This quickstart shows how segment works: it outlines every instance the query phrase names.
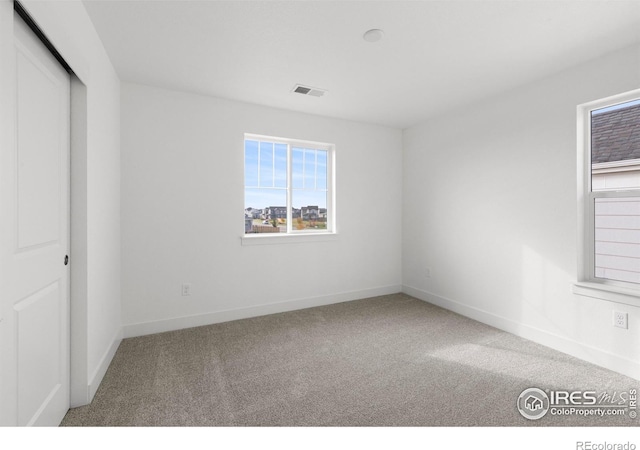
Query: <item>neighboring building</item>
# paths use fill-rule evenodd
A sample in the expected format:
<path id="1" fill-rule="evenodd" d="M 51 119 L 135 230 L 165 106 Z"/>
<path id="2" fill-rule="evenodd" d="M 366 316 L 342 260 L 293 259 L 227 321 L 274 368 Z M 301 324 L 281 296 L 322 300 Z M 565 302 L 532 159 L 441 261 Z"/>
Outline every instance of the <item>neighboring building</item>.
<path id="1" fill-rule="evenodd" d="M 317 206 L 307 206 L 301 208 L 301 213 L 303 220 L 318 220 L 319 216 L 319 207 Z"/>
<path id="2" fill-rule="evenodd" d="M 281 219 L 286 219 L 287 215 L 287 211 L 286 207 L 276 206 L 270 206 L 260 210 L 249 208 L 244 212 L 246 216 L 259 219 L 270 220 L 274 218 Z M 301 218 L 306 221 L 311 220 L 326 221 L 327 215 L 327 209 L 316 206 L 305 206 L 299 209 L 297 208 L 292 208 L 292 219 Z"/>
<path id="3" fill-rule="evenodd" d="M 307 206 L 301 208 L 301 212 L 299 217 L 301 216 L 304 220 L 309 221 L 313 221 L 326 222 L 327 218 L 327 208 L 320 208 L 317 206 Z"/>
<path id="4" fill-rule="evenodd" d="M 263 212 L 261 209 L 257 209 L 250 207 L 246 209 L 245 210 L 245 215 L 252 218 L 253 219 L 260 219 L 262 216 Z"/>
<path id="5" fill-rule="evenodd" d="M 610 191 L 640 188 L 640 104 L 615 110 L 592 114 L 591 123 L 592 191 Z M 637 233 L 640 220 L 640 194 L 638 197 L 616 198 L 597 198 L 595 204 L 595 277 L 640 283 L 640 240 Z"/>
<path id="6" fill-rule="evenodd" d="M 591 124 L 592 188 L 595 191 L 624 189 L 640 187 L 640 104 L 626 108 L 600 113 L 592 114 Z"/>
<path id="7" fill-rule="evenodd" d="M 628 107 L 600 113 L 596 112 L 592 115 L 591 121 L 592 143 L 592 163 L 595 164 L 640 159 L 640 104 Z"/>
<path id="8" fill-rule="evenodd" d="M 261 217 L 266 220 L 270 220 L 275 218 L 278 219 L 286 219 L 287 213 L 286 207 L 282 206 L 271 206 L 264 209 L 262 213 Z"/>

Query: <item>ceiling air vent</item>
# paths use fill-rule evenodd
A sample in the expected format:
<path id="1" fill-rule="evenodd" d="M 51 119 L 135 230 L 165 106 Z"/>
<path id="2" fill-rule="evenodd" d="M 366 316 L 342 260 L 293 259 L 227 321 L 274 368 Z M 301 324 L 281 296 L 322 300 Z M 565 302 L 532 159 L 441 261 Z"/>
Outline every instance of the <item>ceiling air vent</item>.
<path id="1" fill-rule="evenodd" d="M 315 88 L 298 84 L 294 88 L 292 92 L 316 97 L 320 97 L 324 96 L 327 91 L 323 89 Z"/>

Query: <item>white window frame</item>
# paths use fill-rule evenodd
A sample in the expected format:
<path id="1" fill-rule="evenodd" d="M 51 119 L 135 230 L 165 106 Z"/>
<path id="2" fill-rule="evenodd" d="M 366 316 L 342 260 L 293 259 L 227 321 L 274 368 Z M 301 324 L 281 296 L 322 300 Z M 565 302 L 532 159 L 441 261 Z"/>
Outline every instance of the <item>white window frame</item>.
<path id="1" fill-rule="evenodd" d="M 335 159 L 335 145 L 328 143 L 245 133 L 243 141 L 243 175 L 246 162 L 244 158 L 245 144 L 246 140 L 251 140 L 287 145 L 287 183 L 286 188 L 287 229 L 286 233 L 242 234 L 242 245 L 248 245 L 295 242 L 311 242 L 331 240 L 337 235 L 336 218 Z M 293 191 L 292 182 L 292 147 L 300 148 L 322 150 L 327 152 L 327 214 L 326 229 L 315 229 L 297 230 L 293 229 L 292 204 Z M 243 202 L 245 194 L 244 189 L 246 188 L 243 180 Z"/>
<path id="2" fill-rule="evenodd" d="M 595 212 L 594 203 L 597 198 L 611 198 L 640 197 L 640 189 L 635 189 L 592 191 L 591 134 L 591 112 L 599 109 L 640 99 L 640 89 L 582 104 L 577 107 L 577 153 L 578 169 L 577 173 L 578 211 L 578 268 L 577 281 L 572 288 L 575 294 L 636 306 L 640 306 L 640 284 L 599 278 L 595 278 Z"/>

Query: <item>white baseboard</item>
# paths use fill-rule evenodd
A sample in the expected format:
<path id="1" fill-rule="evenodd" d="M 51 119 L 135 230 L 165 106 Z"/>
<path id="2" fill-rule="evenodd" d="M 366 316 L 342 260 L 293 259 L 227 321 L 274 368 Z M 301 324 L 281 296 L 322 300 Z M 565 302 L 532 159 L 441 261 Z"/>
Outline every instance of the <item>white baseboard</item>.
<path id="1" fill-rule="evenodd" d="M 88 388 L 88 403 L 91 403 L 115 354 L 122 340 L 122 329 L 119 329 L 114 336 L 111 344 L 102 357 L 96 369 L 90 378 Z"/>
<path id="2" fill-rule="evenodd" d="M 402 292 L 416 298 L 513 334 L 608 369 L 636 379 L 640 379 L 640 363 L 636 361 L 582 343 L 541 329 L 517 322 L 513 320 L 433 294 L 423 290 L 409 286 L 403 285 Z"/>
<path id="3" fill-rule="evenodd" d="M 340 293 L 323 296 L 313 297 L 268 304 L 220 311 L 198 315 L 186 316 L 155 321 L 124 325 L 123 330 L 124 338 L 128 338 L 213 324 L 254 317 L 290 311 L 338 303 L 383 295 L 387 295 L 401 292 L 402 288 L 399 284 L 374 288 Z"/>

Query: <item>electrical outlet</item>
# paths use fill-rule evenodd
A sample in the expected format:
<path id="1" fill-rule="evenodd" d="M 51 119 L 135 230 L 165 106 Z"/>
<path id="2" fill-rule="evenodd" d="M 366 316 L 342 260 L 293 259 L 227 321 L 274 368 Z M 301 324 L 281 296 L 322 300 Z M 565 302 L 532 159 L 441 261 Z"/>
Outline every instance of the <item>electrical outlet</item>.
<path id="1" fill-rule="evenodd" d="M 617 327 L 625 329 L 629 328 L 628 327 L 628 313 L 624 312 L 615 311 L 614 310 L 613 315 L 614 326 Z"/>
<path id="2" fill-rule="evenodd" d="M 182 286 L 182 296 L 191 296 L 192 286 L 190 283 L 183 283 Z"/>

